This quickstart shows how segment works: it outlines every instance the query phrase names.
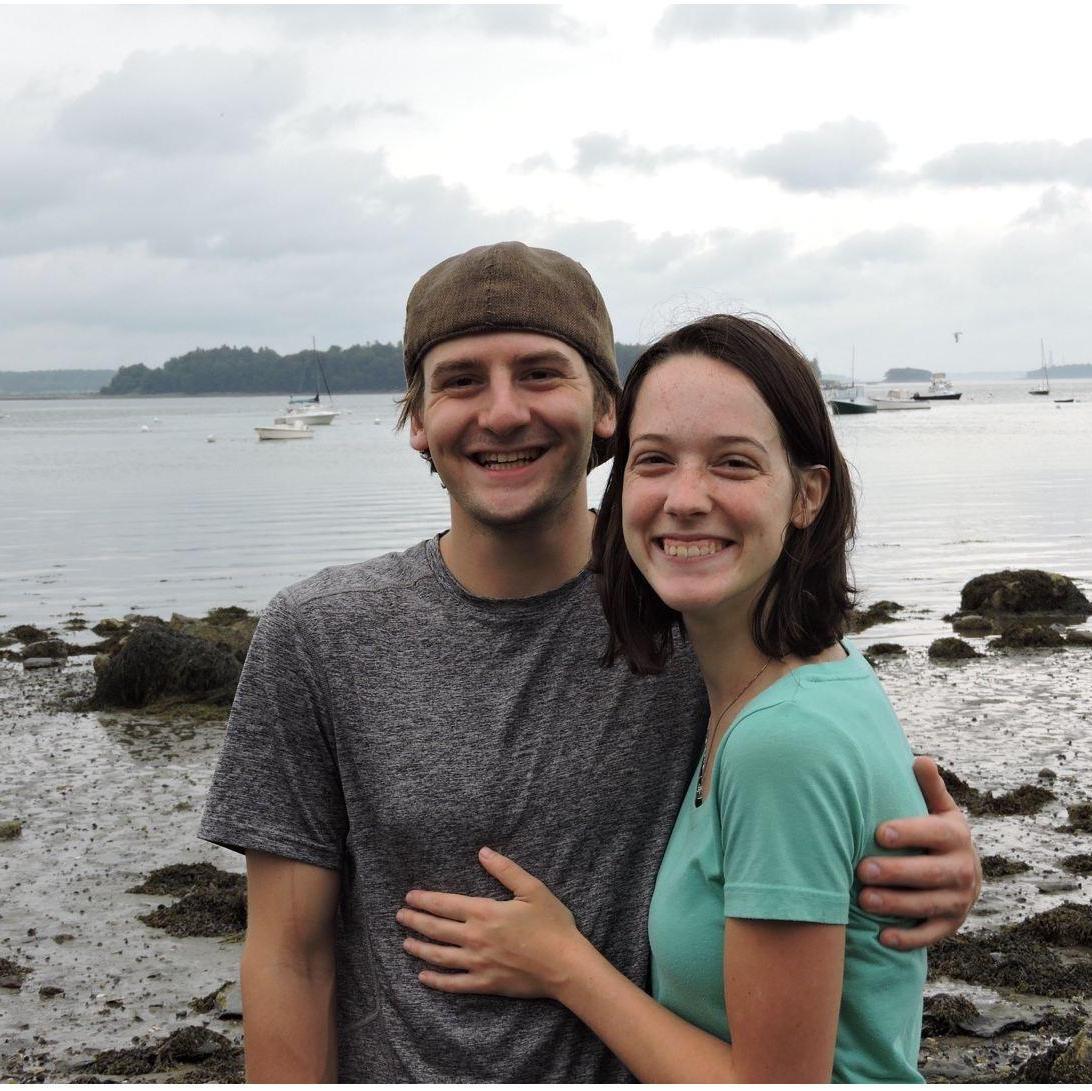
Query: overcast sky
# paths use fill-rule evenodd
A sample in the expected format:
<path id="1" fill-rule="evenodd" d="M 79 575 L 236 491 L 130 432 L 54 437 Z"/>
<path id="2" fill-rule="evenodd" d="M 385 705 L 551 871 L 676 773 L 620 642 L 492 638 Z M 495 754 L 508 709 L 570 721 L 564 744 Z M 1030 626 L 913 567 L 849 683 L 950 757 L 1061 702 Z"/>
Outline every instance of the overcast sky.
<path id="1" fill-rule="evenodd" d="M 1041 337 L 1059 362 L 1092 362 L 1092 146 L 1087 57 L 1092 19 L 1069 4 L 878 6 L 666 6 L 635 3 L 623 9 L 603 6 L 1 7 L 0 25 L 0 370 L 159 364 L 177 352 L 223 344 L 267 345 L 277 350 L 400 338 L 405 296 L 416 277 L 438 260 L 476 244 L 513 238 L 562 250 L 586 264 L 604 292 L 619 341 L 639 341 L 712 309 L 766 313 L 828 371 L 847 371 L 854 350 L 860 377 L 903 365 L 961 372 L 1037 367 Z"/>

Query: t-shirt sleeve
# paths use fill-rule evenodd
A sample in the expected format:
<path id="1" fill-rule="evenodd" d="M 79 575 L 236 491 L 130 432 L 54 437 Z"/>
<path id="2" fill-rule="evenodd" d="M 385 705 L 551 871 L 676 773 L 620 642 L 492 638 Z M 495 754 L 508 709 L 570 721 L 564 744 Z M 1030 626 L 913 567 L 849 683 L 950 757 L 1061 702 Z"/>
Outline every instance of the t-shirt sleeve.
<path id="1" fill-rule="evenodd" d="M 288 597 L 282 592 L 272 600 L 259 621 L 239 682 L 224 741 L 199 830 L 199 837 L 239 852 L 252 849 L 332 869 L 339 868 L 348 823 L 337 763 L 333 726 L 325 702 L 320 666 L 310 653 Z"/>
<path id="2" fill-rule="evenodd" d="M 717 763 L 717 792 L 723 842 L 724 912 L 726 917 L 847 924 L 856 862 L 860 857 L 865 825 L 867 774 L 856 746 L 835 724 L 809 715 L 791 701 L 757 710 L 734 726 Z"/>

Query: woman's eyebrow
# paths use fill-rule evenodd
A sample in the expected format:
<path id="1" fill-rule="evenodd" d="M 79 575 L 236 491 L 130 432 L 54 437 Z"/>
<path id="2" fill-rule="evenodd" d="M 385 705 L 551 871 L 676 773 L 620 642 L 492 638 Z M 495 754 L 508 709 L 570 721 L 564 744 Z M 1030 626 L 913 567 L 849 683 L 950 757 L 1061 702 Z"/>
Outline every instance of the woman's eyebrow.
<path id="1" fill-rule="evenodd" d="M 719 435 L 712 438 L 712 443 L 718 446 L 722 446 L 742 444 L 754 447 L 763 453 L 768 454 L 767 448 L 759 441 L 752 437 L 741 435 Z M 639 442 L 646 442 L 665 444 L 672 442 L 671 437 L 655 433 L 643 433 L 630 439 L 631 446 Z"/>

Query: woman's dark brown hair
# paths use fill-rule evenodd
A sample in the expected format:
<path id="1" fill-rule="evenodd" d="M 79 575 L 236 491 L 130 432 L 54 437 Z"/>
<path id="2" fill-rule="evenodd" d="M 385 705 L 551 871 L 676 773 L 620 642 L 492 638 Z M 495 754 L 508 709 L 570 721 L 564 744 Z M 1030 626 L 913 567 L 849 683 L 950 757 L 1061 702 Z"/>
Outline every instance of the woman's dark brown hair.
<path id="1" fill-rule="evenodd" d="M 630 425 L 640 388 L 652 369 L 671 356 L 700 353 L 736 369 L 752 382 L 775 417 L 795 481 L 803 468 L 820 465 L 830 470 L 830 490 L 816 518 L 805 529 L 788 524 L 783 549 L 755 605 L 751 624 L 753 641 L 765 655 L 815 655 L 842 637 L 854 592 L 849 577 L 847 556 L 855 531 L 855 503 L 849 472 L 836 440 L 826 406 L 809 363 L 784 336 L 754 319 L 714 314 L 687 325 L 655 342 L 637 359 L 626 380 L 618 407 L 615 456 L 594 534 L 591 567 L 598 575 L 598 587 L 610 630 L 604 665 L 623 655 L 637 674 L 659 673 L 673 652 L 676 628 L 683 634 L 682 617 L 662 602 L 630 558 L 623 539 L 621 494 L 630 452 Z"/>

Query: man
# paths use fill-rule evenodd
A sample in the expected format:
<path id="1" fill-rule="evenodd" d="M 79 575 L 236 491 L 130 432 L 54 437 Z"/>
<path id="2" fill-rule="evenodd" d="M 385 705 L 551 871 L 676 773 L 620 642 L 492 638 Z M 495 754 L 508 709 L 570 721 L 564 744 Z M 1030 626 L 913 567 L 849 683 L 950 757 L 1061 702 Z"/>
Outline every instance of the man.
<path id="1" fill-rule="evenodd" d="M 404 341 L 410 442 L 437 471 L 450 495 L 451 530 L 404 552 L 323 572 L 278 594 L 264 613 L 244 670 L 200 835 L 247 854 L 249 924 L 242 969 L 248 1078 L 255 1081 L 604 1082 L 627 1079 L 623 1068 L 583 1026 L 552 1002 L 449 996 L 421 988 L 394 915 L 411 886 L 497 897 L 504 893 L 475 863 L 485 843 L 515 858 L 569 904 L 583 930 L 614 964 L 642 984 L 648 972 L 646 913 L 656 869 L 700 746 L 708 712 L 695 663 L 683 650 L 657 678 L 597 666 L 607 633 L 587 564 L 593 519 L 587 504 L 586 471 L 607 456 L 618 386 L 611 325 L 599 292 L 582 266 L 557 253 L 506 242 L 450 258 L 421 277 L 409 297 Z M 934 775 L 926 783 L 934 817 L 892 823 L 900 846 L 936 850 L 933 855 L 864 861 L 885 915 L 934 918 L 893 938 L 909 947 L 931 941 L 957 928 L 975 898 L 976 863 L 965 823 Z"/>

